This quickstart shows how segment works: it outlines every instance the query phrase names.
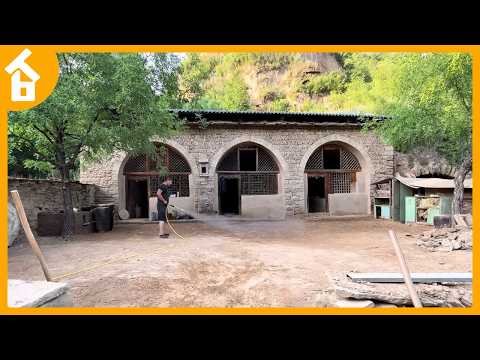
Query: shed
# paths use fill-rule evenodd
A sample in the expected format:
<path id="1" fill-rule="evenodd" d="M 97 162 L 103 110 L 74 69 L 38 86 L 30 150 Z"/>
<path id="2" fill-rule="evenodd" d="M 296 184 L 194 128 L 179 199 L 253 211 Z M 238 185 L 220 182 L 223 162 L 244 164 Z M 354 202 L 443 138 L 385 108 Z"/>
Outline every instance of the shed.
<path id="1" fill-rule="evenodd" d="M 418 214 L 418 202 L 421 201 L 425 202 L 427 198 L 439 197 L 438 204 L 433 205 L 438 208 L 438 214 L 451 214 L 451 204 L 453 195 L 454 183 L 454 179 L 432 178 L 411 178 L 403 177 L 398 174 L 394 176 L 385 178 L 371 184 L 376 185 L 384 183 L 389 183 L 391 188 L 390 209 L 391 217 L 396 221 L 404 222 L 414 221 L 416 222 Z M 465 193 L 464 202 L 464 213 L 471 213 L 472 193 L 472 178 L 464 180 Z M 425 217 L 435 215 L 432 211 L 427 215 L 427 207 L 425 207 Z"/>

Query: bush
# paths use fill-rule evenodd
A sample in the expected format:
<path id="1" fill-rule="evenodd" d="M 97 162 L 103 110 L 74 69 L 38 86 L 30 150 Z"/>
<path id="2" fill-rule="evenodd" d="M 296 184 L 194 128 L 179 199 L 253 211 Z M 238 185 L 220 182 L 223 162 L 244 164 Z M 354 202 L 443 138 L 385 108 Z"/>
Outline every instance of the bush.
<path id="1" fill-rule="evenodd" d="M 328 73 L 316 76 L 312 78 L 302 86 L 302 91 L 312 96 L 312 95 L 323 96 L 328 95 L 332 92 L 340 93 L 346 91 L 346 77 L 343 72 L 338 71 L 334 71 Z"/>
<path id="2" fill-rule="evenodd" d="M 268 104 L 267 108 L 269 111 L 273 111 L 286 112 L 290 110 L 290 104 L 288 100 L 284 98 L 280 99 L 277 99 Z"/>

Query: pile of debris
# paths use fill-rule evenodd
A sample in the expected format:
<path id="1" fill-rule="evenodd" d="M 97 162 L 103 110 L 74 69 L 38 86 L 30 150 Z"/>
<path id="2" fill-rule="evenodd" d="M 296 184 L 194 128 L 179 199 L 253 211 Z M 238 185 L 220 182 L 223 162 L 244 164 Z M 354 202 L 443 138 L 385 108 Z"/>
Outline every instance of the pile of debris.
<path id="1" fill-rule="evenodd" d="M 349 307 L 353 308 L 370 307 L 409 307 L 413 306 L 412 300 L 404 283 L 383 283 L 355 282 L 343 274 L 332 279 L 333 281 L 335 293 L 337 297 L 336 307 Z M 471 284 L 459 283 L 434 283 L 430 284 L 415 284 L 415 288 L 420 299 L 424 307 L 470 307 L 472 303 L 472 297 Z"/>
<path id="2" fill-rule="evenodd" d="M 423 247 L 431 251 L 442 251 L 465 250 L 472 250 L 472 234 L 471 217 L 466 216 L 463 221 L 458 217 L 456 217 L 457 226 L 450 228 L 437 228 L 418 235 L 416 243 L 418 246 Z"/>

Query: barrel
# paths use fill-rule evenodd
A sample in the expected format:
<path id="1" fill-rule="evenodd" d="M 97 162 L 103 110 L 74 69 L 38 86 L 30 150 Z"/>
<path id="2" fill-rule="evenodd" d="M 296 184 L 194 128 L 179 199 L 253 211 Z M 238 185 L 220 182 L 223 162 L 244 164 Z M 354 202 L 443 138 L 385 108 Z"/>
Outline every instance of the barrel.
<path id="1" fill-rule="evenodd" d="M 111 231 L 113 228 L 113 214 L 112 207 L 108 206 L 100 206 L 92 210 L 96 231 L 101 232 Z"/>

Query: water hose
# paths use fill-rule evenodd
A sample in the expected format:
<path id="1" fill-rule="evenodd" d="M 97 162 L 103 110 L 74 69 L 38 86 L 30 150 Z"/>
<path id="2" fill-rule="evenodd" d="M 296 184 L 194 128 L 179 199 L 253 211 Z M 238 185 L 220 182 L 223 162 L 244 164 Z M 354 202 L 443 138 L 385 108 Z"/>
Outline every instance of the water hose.
<path id="1" fill-rule="evenodd" d="M 53 281 L 58 281 L 58 280 L 92 270 L 101 267 L 106 266 L 115 262 L 130 259 L 136 257 L 143 256 L 137 253 L 133 253 L 128 256 L 113 258 L 79 270 L 57 276 L 51 279 Z M 176 232 L 176 231 L 168 220 L 168 215 L 166 218 L 167 223 L 173 232 L 181 239 L 185 240 L 185 238 Z M 168 205 L 188 215 L 186 211 L 173 205 L 170 204 Z M 83 224 L 84 226 L 87 224 Z"/>
<path id="2" fill-rule="evenodd" d="M 184 240 L 185 240 L 185 238 L 176 232 L 174 228 L 171 224 L 168 219 L 168 212 L 166 215 L 166 219 L 167 223 L 173 232 L 180 238 Z M 172 208 L 177 209 L 186 214 L 186 210 L 185 212 L 184 210 L 174 206 L 175 205 L 169 204 Z"/>

